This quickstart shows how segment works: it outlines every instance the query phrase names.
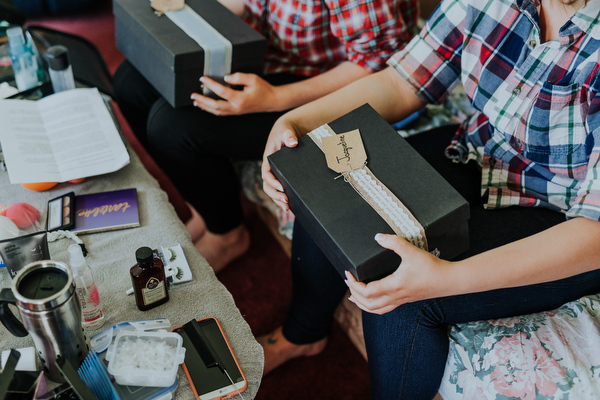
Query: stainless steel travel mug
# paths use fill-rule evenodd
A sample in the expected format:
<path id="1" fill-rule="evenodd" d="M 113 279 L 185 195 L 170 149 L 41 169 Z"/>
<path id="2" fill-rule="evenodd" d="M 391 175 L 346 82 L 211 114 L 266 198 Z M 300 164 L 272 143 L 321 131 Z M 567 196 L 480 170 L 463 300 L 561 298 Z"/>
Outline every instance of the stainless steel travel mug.
<path id="1" fill-rule="evenodd" d="M 11 290 L 20 313 L 24 328 L 31 336 L 49 379 L 58 382 L 65 382 L 56 360 L 60 357 L 70 363 L 75 370 L 79 367 L 83 360 L 88 355 L 88 350 L 82 326 L 82 314 L 80 304 L 75 293 L 75 285 L 69 267 L 61 262 L 46 260 L 40 260 L 27 265 L 13 278 Z M 7 301 L 5 292 L 3 301 Z"/>

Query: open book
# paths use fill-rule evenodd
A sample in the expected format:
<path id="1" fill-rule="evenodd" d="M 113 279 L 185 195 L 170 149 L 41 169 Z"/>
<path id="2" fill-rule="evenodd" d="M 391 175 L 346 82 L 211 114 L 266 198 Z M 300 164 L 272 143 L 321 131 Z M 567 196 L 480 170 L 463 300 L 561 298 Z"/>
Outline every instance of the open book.
<path id="1" fill-rule="evenodd" d="M 57 93 L 36 101 L 26 100 L 0 100 L 0 119 L 2 126 L 0 130 L 0 140 L 11 183 L 59 182 L 99 175 L 116 171 L 129 163 L 129 155 L 103 99 L 96 88 L 80 88 Z"/>

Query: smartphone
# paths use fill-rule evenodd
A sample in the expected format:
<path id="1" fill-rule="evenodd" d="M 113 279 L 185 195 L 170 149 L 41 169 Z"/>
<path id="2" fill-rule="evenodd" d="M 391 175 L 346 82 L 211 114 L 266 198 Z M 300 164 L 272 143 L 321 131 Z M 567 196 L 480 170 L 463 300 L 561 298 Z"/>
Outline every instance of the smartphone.
<path id="1" fill-rule="evenodd" d="M 48 201 L 47 216 L 47 231 L 62 230 L 68 230 L 73 228 L 75 223 L 74 192 L 68 193 Z"/>
<path id="2" fill-rule="evenodd" d="M 210 317 L 197 320 L 193 320 L 172 330 L 183 337 L 183 346 L 186 350 L 183 367 L 191 388 L 198 400 L 225 399 L 239 394 L 247 389 L 247 380 L 228 341 L 220 324 L 216 318 Z"/>

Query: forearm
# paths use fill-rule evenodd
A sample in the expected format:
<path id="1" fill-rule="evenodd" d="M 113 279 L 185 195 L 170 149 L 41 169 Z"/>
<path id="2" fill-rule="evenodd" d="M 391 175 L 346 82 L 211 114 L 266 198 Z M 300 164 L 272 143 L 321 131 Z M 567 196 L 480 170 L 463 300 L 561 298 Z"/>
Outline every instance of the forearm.
<path id="1" fill-rule="evenodd" d="M 336 90 L 369 74 L 367 70 L 351 62 L 343 62 L 332 69 L 323 73 L 298 82 L 283 85 L 275 87 L 276 93 L 276 102 L 278 111 L 292 109 L 324 96 Z"/>
<path id="2" fill-rule="evenodd" d="M 245 0 L 220 0 L 218 1 L 222 4 L 232 12 L 236 15 L 241 17 L 243 14 L 245 8 L 244 1 Z"/>
<path id="3" fill-rule="evenodd" d="M 414 93 L 414 89 L 395 72 L 390 67 L 382 71 L 368 75 L 318 99 L 297 108 L 285 114 L 281 120 L 296 127 L 296 132 L 304 134 L 321 125 L 328 123 L 362 105 L 368 103 L 385 119 L 391 123 L 402 119 L 425 105 Z"/>
<path id="4" fill-rule="evenodd" d="M 557 280 L 592 270 L 600 267 L 600 222 L 594 221 L 584 218 L 577 218 L 565 222 L 532 236 L 451 264 L 449 275 L 455 284 L 451 294 L 477 292 L 501 288 L 521 286 Z"/>

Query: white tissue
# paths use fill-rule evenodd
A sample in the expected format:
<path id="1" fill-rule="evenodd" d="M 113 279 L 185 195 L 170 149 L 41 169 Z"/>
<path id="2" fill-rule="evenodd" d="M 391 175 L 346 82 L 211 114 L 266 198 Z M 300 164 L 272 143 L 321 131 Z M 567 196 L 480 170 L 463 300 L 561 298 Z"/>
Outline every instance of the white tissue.
<path id="1" fill-rule="evenodd" d="M 19 92 L 17 88 L 11 86 L 6 82 L 2 82 L 0 85 L 0 99 L 3 99 L 13 95 Z"/>
<path id="2" fill-rule="evenodd" d="M 5 216 L 0 216 L 0 240 L 10 239 L 19 236 L 19 229 L 16 225 L 12 220 Z"/>

